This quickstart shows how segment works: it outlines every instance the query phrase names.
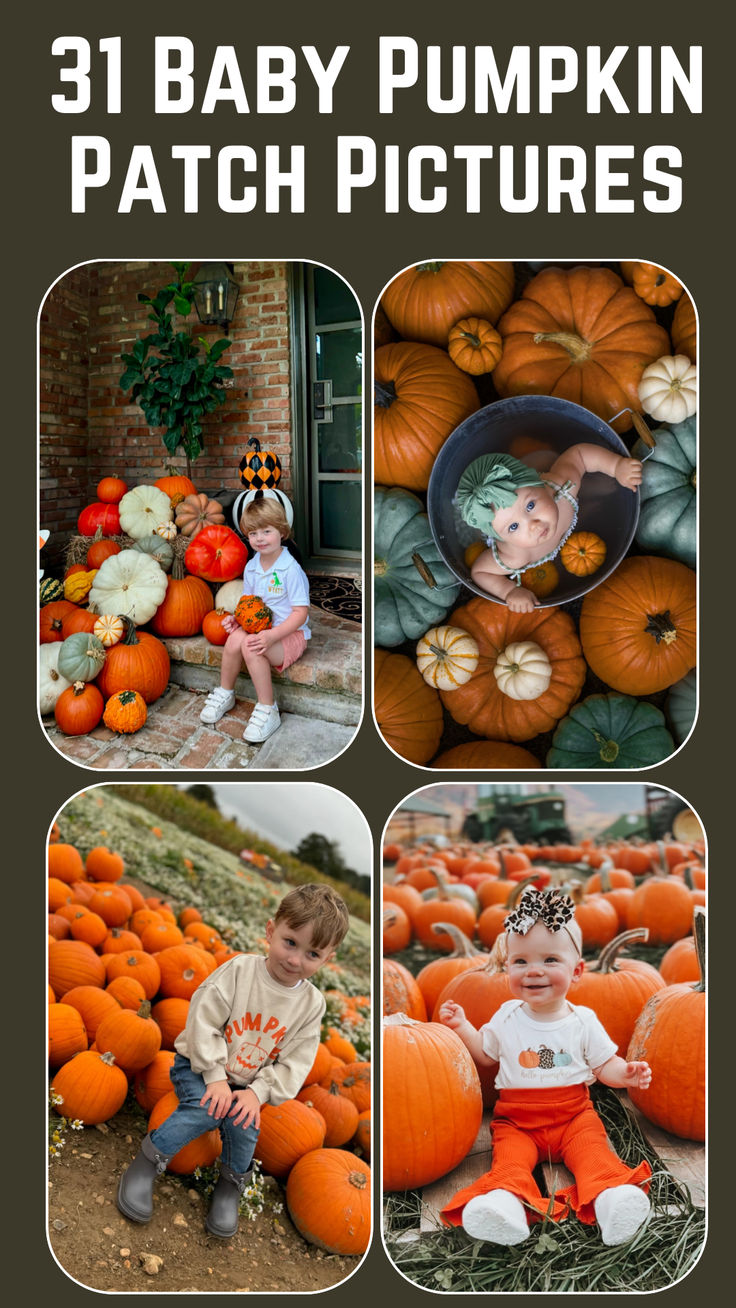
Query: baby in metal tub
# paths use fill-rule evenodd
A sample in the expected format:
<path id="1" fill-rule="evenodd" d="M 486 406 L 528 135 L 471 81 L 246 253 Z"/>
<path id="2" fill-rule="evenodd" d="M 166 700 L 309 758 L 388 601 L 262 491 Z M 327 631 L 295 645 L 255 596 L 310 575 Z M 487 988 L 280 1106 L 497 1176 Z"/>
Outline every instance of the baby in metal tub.
<path id="1" fill-rule="evenodd" d="M 524 569 L 553 559 L 575 528 L 577 521 L 579 488 L 585 473 L 602 472 L 634 492 L 642 482 L 642 464 L 638 461 L 593 444 L 579 443 L 566 449 L 543 475 L 509 454 L 491 454 L 475 459 L 461 475 L 456 496 L 457 507 L 465 522 L 483 532 L 488 546 L 473 563 L 471 573 L 474 583 L 516 612 L 530 612 L 537 603 L 535 595 L 520 583 Z"/>

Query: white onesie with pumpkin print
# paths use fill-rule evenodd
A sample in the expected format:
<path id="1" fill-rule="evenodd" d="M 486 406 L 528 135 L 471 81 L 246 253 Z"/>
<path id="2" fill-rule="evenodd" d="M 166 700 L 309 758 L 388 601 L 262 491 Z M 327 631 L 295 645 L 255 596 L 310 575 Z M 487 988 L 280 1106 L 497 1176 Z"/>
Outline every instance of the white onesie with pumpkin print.
<path id="1" fill-rule="evenodd" d="M 617 1052 L 617 1046 L 608 1035 L 592 1009 L 566 1002 L 568 1011 L 563 1017 L 554 1021 L 538 1021 L 524 1012 L 522 1000 L 514 999 L 504 1003 L 489 1021 L 480 1028 L 483 1051 L 501 1066 L 494 1085 L 499 1089 L 544 1088 L 594 1083 L 593 1069 L 600 1067 Z"/>

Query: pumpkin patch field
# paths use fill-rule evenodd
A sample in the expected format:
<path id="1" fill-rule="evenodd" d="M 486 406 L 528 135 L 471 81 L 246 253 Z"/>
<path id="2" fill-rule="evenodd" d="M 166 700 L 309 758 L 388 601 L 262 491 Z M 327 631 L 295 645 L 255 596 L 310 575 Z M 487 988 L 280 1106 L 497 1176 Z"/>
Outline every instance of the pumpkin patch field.
<path id="1" fill-rule="evenodd" d="M 174 1157 L 156 1189 L 153 1221 L 145 1227 L 126 1221 L 114 1203 L 119 1179 L 145 1134 L 177 1106 L 169 1075 L 175 1039 L 185 1023 L 191 997 L 199 983 L 236 952 L 265 953 L 265 925 L 290 885 L 244 864 L 237 856 L 125 796 L 125 788 L 98 787 L 76 796 L 58 815 L 48 846 L 49 1237 L 55 1257 L 72 1278 L 91 1288 L 109 1291 L 298 1291 L 327 1289 L 351 1274 L 368 1246 L 371 1229 L 371 1141 L 370 927 L 356 916 L 336 957 L 314 976 L 327 1001 L 320 1046 L 313 1066 L 296 1097 L 279 1106 L 264 1105 L 253 1180 L 241 1200 L 240 1231 L 229 1241 L 219 1241 L 205 1233 L 204 1218 L 220 1151 L 219 1132 L 207 1133 Z"/>
<path id="2" fill-rule="evenodd" d="M 384 845 L 383 923 L 382 1168 L 385 1244 L 394 1264 L 409 1280 L 427 1289 L 463 1292 L 650 1291 L 673 1285 L 693 1267 L 704 1244 L 705 1038 L 705 850 L 701 842 L 616 840 L 549 845 L 417 839 Z M 647 1060 L 653 1072 L 649 1089 L 626 1092 L 595 1083 L 590 1093 L 616 1153 L 631 1167 L 646 1159 L 652 1167 L 651 1214 L 636 1236 L 611 1254 L 595 1226 L 586 1226 L 571 1214 L 565 1221 L 532 1223 L 529 1238 L 511 1247 L 474 1240 L 461 1229 L 442 1227 L 438 1213 L 455 1193 L 490 1169 L 490 1114 L 498 1096 L 494 1084 L 498 1066 L 478 1067 L 460 1037 L 439 1019 L 440 1006 L 452 999 L 477 1030 L 512 996 L 503 963 L 504 921 L 528 886 L 560 889 L 572 897 L 583 941 L 584 970 L 570 991 L 570 1001 L 592 1009 L 615 1043 L 620 1058 Z M 572 1182 L 569 1174 L 557 1180 L 553 1166 L 540 1164 L 535 1174 L 544 1195 Z M 523 1067 L 551 1066 L 552 1051 L 540 1046 L 519 1056 Z"/>
<path id="3" fill-rule="evenodd" d="M 646 263 L 534 265 L 525 263 L 438 261 L 407 268 L 386 287 L 374 320 L 374 714 L 379 731 L 396 755 L 416 765 L 440 769 L 627 769 L 651 766 L 669 757 L 686 740 L 696 716 L 697 376 L 695 310 L 686 289 L 666 270 Z M 572 529 L 553 558 L 541 558 L 521 573 L 520 584 L 537 598 L 532 611 L 514 611 L 478 588 L 469 570 L 490 540 L 461 518 L 456 499 L 458 471 L 487 453 L 509 454 L 543 470 L 569 445 L 593 442 L 642 461 L 642 487 L 631 493 L 600 473 L 584 477 Z"/>

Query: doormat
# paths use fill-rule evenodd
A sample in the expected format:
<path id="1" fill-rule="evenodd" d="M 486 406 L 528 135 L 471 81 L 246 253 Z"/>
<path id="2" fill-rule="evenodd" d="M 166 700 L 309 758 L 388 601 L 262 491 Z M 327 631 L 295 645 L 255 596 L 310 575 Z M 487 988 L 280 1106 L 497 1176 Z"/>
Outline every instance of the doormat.
<path id="1" fill-rule="evenodd" d="M 309 575 L 310 591 L 310 602 L 328 613 L 358 624 L 362 623 L 362 593 L 358 585 L 351 578 L 320 574 Z"/>

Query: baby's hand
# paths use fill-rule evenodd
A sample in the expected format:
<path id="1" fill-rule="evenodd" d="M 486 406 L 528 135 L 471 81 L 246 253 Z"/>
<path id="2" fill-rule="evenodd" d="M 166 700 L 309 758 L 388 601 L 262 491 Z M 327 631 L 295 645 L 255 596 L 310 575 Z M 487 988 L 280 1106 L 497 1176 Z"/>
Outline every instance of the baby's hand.
<path id="1" fill-rule="evenodd" d="M 652 1074 L 650 1066 L 645 1061 L 634 1061 L 627 1062 L 623 1076 L 624 1085 L 640 1089 L 648 1089 L 652 1078 Z"/>
<path id="2" fill-rule="evenodd" d="M 515 587 L 513 591 L 509 593 L 506 599 L 506 605 L 513 612 L 531 612 L 537 605 L 537 601 L 535 595 L 531 591 L 524 587 Z"/>
<path id="3" fill-rule="evenodd" d="M 439 1016 L 442 1023 L 447 1025 L 452 1029 L 456 1029 L 466 1021 L 466 1016 L 463 1008 L 458 1004 L 451 1000 L 443 1002 L 439 1010 Z"/>
<path id="4" fill-rule="evenodd" d="M 615 473 L 615 478 L 619 484 L 633 491 L 642 483 L 642 464 L 639 460 L 632 458 L 628 458 L 621 456 L 616 464 Z"/>

